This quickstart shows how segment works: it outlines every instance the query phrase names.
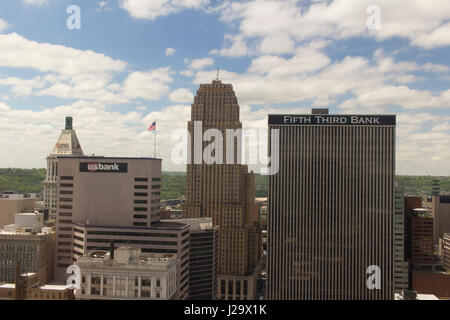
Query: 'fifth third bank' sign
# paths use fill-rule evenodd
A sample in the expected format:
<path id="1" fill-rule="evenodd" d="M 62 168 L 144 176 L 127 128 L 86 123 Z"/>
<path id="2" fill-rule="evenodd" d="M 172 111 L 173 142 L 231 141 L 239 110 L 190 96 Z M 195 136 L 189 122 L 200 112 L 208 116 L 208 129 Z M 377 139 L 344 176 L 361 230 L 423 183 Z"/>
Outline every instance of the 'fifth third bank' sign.
<path id="1" fill-rule="evenodd" d="M 345 125 L 368 126 L 392 126 L 396 124 L 396 115 L 269 115 L 269 124 L 276 125 Z"/>

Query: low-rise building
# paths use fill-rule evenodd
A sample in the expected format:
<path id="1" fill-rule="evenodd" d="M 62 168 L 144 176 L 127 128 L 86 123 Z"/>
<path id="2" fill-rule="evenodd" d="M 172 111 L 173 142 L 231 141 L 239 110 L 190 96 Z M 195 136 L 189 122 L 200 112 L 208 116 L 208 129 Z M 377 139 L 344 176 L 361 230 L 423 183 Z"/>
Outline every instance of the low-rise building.
<path id="1" fill-rule="evenodd" d="M 44 227 L 43 221 L 44 219 L 43 213 L 34 212 L 36 213 L 20 213 L 15 215 L 15 223 L 7 226 L 0 230 L 0 282 L 6 282 L 10 283 L 14 282 L 17 261 L 20 261 L 20 273 L 36 273 L 39 279 L 39 283 L 45 284 L 53 280 L 55 244 L 55 233 L 53 229 L 49 227 Z"/>
<path id="2" fill-rule="evenodd" d="M 418 293 L 423 294 L 432 294 L 436 296 L 440 299 L 450 299 L 450 273 L 446 272 L 418 272 L 412 271 L 412 289 Z"/>
<path id="3" fill-rule="evenodd" d="M 41 285 L 39 281 L 39 275 L 35 273 L 24 273 L 16 281 L 16 283 L 0 283 L 0 300 L 74 300 L 74 287 L 69 285 L 63 285 L 47 284 Z"/>
<path id="4" fill-rule="evenodd" d="M 81 289 L 77 289 L 75 293 L 77 299 L 136 300 L 168 300 L 174 298 L 177 291 L 177 259 L 175 254 L 142 253 L 141 249 L 129 246 L 123 246 L 111 251 L 95 250 L 79 258 L 76 264 L 80 269 L 81 275 Z"/>
<path id="5" fill-rule="evenodd" d="M 15 215 L 16 213 L 25 212 L 32 212 L 35 210 L 35 206 L 36 198 L 35 194 L 18 194 L 14 192 L 5 192 L 0 195 L 0 228 L 6 225 L 12 224 L 14 223 Z"/>

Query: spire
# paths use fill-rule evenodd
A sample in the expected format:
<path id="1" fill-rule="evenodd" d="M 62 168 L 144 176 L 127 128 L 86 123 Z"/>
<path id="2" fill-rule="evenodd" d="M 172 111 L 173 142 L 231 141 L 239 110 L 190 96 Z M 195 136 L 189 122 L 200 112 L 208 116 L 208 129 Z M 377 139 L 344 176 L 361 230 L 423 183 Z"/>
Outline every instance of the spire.
<path id="1" fill-rule="evenodd" d="M 73 125 L 72 127 L 73 119 L 72 117 L 66 117 L 66 121 L 65 130 L 73 130 Z"/>

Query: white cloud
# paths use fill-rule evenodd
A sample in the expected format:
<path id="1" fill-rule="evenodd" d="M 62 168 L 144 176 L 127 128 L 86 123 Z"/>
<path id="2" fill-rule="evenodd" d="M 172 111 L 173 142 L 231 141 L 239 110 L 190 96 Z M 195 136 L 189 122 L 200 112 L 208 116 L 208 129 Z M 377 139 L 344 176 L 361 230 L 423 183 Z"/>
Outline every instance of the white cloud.
<path id="1" fill-rule="evenodd" d="M 166 57 L 167 56 L 171 56 L 175 55 L 176 51 L 174 48 L 167 48 L 165 52 Z"/>
<path id="2" fill-rule="evenodd" d="M 446 0 L 437 0 L 433 1 L 423 0 L 379 0 L 375 2 L 371 0 L 350 0 L 316 1 L 309 4 L 296 0 L 252 0 L 243 2 L 235 1 L 226 1 L 223 5 L 216 7 L 215 11 L 221 14 L 221 20 L 232 25 L 237 23 L 239 32 L 233 37 L 239 40 L 241 49 L 248 40 L 255 39 L 259 40 L 258 51 L 262 54 L 279 54 L 292 52 L 295 47 L 294 43 L 317 38 L 332 39 L 347 39 L 353 37 L 370 37 L 381 40 L 399 37 L 410 40 L 412 44 L 427 49 L 450 45 L 450 31 L 450 2 Z M 366 11 L 368 7 L 375 4 L 381 9 L 381 28 L 377 30 L 368 30 L 367 21 L 370 15 Z M 225 55 L 230 48 L 212 51 Z M 249 51 L 241 50 L 240 55 L 249 54 Z M 226 42 L 233 36 L 227 35 Z"/>
<path id="3" fill-rule="evenodd" d="M 90 50 L 84 51 L 63 46 L 31 41 L 17 34 L 13 33 L 5 35 L 0 35 L 0 66 L 15 68 L 31 68 L 47 74 L 30 79 L 22 79 L 14 77 L 0 78 L 0 85 L 10 86 L 13 94 L 21 97 L 30 95 L 43 96 L 52 96 L 61 98 L 72 99 L 94 100 L 106 104 L 128 103 L 130 99 L 142 98 L 156 101 L 171 90 L 168 85 L 172 80 L 170 67 L 161 68 L 145 72 L 137 71 L 128 74 L 122 84 L 114 82 L 114 75 L 126 72 L 127 63 Z"/>
<path id="4" fill-rule="evenodd" d="M 195 71 L 189 70 L 181 70 L 183 71 L 178 72 L 182 75 L 186 77 L 193 77 L 195 73 L 193 72 Z"/>
<path id="5" fill-rule="evenodd" d="M 5 20 L 1 19 L 0 20 L 0 32 L 1 32 L 9 28 L 10 28 L 10 26 Z"/>
<path id="6" fill-rule="evenodd" d="M 38 88 L 43 88 L 47 81 L 39 76 L 32 79 L 23 79 L 14 77 L 4 78 L 0 78 L 0 86 L 11 86 L 11 91 L 17 96 L 27 96 L 31 94 L 33 89 Z"/>
<path id="7" fill-rule="evenodd" d="M 211 50 L 209 54 L 215 54 L 226 57 L 239 57 L 247 55 L 251 54 L 250 53 L 250 51 L 243 36 L 241 35 L 234 36 L 230 35 L 225 35 L 225 41 L 229 43 L 229 47 L 223 48 L 219 50 L 215 49 Z"/>
<path id="8" fill-rule="evenodd" d="M 114 75 L 126 71 L 127 63 L 120 60 L 113 59 L 103 54 L 88 50 L 84 51 L 64 46 L 38 42 L 29 40 L 15 33 L 9 34 L 0 34 L 0 66 L 12 68 L 30 68 L 46 74 L 30 79 L 21 79 L 14 77 L 2 79 L 0 84 L 11 86 L 13 93 L 17 96 L 25 96 L 33 94 L 40 96 L 53 96 L 62 98 L 83 99 L 97 99 L 106 103 L 116 103 L 127 102 L 125 98 L 119 96 L 117 90 L 113 90 L 115 84 L 111 82 Z"/>
<path id="9" fill-rule="evenodd" d="M 89 73 L 103 73 L 124 71 L 127 65 L 126 63 L 120 60 L 115 60 L 103 54 L 94 52 L 89 50 L 84 51 L 60 45 L 56 45 L 29 40 L 15 33 L 9 34 L 0 34 L 0 67 L 28 68 L 32 68 L 39 71 L 46 72 L 50 71 L 65 75 L 77 75 Z"/>
<path id="10" fill-rule="evenodd" d="M 98 1 L 98 6 L 97 11 L 100 12 L 106 10 L 111 10 L 112 8 L 108 2 L 106 1 L 100 1 L 99 3 Z"/>
<path id="11" fill-rule="evenodd" d="M 137 98 L 142 98 L 150 100 L 156 100 L 160 98 L 166 94 L 169 90 L 168 84 L 172 82 L 171 71 L 169 67 L 165 67 L 145 72 L 141 72 L 137 71 L 132 73 L 128 76 L 124 82 L 123 90 L 123 94 L 127 97 L 132 99 Z"/>
<path id="12" fill-rule="evenodd" d="M 173 102 L 180 103 L 193 103 L 194 96 L 190 90 L 184 88 L 180 88 L 180 89 L 175 90 L 169 95 L 169 99 Z"/>
<path id="13" fill-rule="evenodd" d="M 42 6 L 42 5 L 50 3 L 49 2 L 49 0 L 23 0 L 21 1 L 28 5 Z"/>
<path id="14" fill-rule="evenodd" d="M 446 131 L 450 132 L 450 122 L 444 122 L 446 123 L 441 123 L 433 127 L 432 131 L 443 132 L 441 131 Z"/>
<path id="15" fill-rule="evenodd" d="M 132 17 L 139 19 L 143 19 L 154 20 L 159 16 L 163 16 L 174 13 L 184 10 L 189 9 L 200 9 L 210 2 L 207 0 L 121 0 L 120 4 L 122 8 L 129 12 Z"/>
<path id="16" fill-rule="evenodd" d="M 214 65 L 214 61 L 212 58 L 208 57 L 206 58 L 198 59 L 194 59 L 191 61 L 186 60 L 187 63 L 188 61 L 188 68 L 190 69 L 197 70 L 201 70 L 207 67 Z"/>
<path id="17" fill-rule="evenodd" d="M 261 74 L 267 74 L 272 76 L 283 77 L 288 75 L 299 74 L 315 71 L 323 68 L 329 65 L 331 61 L 327 56 L 318 50 L 323 47 L 326 43 L 312 43 L 308 46 L 298 48 L 295 54 L 291 59 L 287 59 L 277 56 L 264 56 L 257 58 L 252 61 L 248 71 L 252 73 Z"/>
<path id="18" fill-rule="evenodd" d="M 399 106 L 406 109 L 424 109 L 439 108 L 444 109 L 450 107 L 450 95 L 449 91 L 437 92 L 409 88 L 406 83 L 422 80 L 413 73 L 419 71 L 444 72 L 446 67 L 441 65 L 427 63 L 423 65 L 407 61 L 396 61 L 380 51 L 376 52 L 373 59 L 349 56 L 333 62 L 321 51 L 327 42 L 315 41 L 301 47 L 297 48 L 295 54 L 289 59 L 277 56 L 267 55 L 253 59 L 247 71 L 243 73 L 234 73 L 226 70 L 221 72 L 221 78 L 226 82 L 233 84 L 242 102 L 250 104 L 288 103 L 311 100 L 313 106 L 327 106 L 344 97 L 348 99 L 339 106 L 346 110 L 355 110 L 359 108 L 371 109 L 372 112 L 383 111 L 390 106 Z M 194 83 L 204 83 L 214 79 L 214 71 L 198 71 L 194 78 Z"/>
<path id="19" fill-rule="evenodd" d="M 428 49 L 433 49 L 439 47 L 446 46 L 450 45 L 450 22 L 437 28 L 430 33 L 426 34 L 420 34 L 417 38 L 413 39 L 412 44 Z"/>

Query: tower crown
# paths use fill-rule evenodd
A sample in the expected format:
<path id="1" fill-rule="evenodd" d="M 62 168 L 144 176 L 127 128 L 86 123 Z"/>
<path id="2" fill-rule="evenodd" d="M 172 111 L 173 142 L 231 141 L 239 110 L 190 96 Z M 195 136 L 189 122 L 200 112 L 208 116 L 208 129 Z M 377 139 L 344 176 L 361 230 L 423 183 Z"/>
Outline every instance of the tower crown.
<path id="1" fill-rule="evenodd" d="M 73 118 L 69 116 L 65 118 L 65 121 L 66 119 L 65 130 L 73 130 Z"/>
<path id="2" fill-rule="evenodd" d="M 65 129 L 63 129 L 59 138 L 50 156 L 60 156 L 58 155 L 67 156 L 82 156 L 84 155 L 76 134 L 73 128 L 73 118 L 69 116 L 65 118 Z"/>

